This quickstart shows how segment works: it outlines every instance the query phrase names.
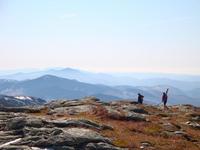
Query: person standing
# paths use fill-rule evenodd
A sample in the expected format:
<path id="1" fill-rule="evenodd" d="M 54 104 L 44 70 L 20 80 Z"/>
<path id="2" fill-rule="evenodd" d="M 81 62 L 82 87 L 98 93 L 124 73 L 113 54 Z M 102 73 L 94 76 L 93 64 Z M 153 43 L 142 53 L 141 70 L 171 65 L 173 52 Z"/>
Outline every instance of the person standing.
<path id="1" fill-rule="evenodd" d="M 166 92 L 163 92 L 162 99 L 162 101 L 164 105 L 164 109 L 168 108 L 167 107 L 166 105 L 167 103 L 168 97 L 168 93 L 169 89 L 167 89 Z"/>
<path id="2" fill-rule="evenodd" d="M 139 104 L 143 104 L 143 100 L 144 96 L 139 93 L 138 94 L 138 102 Z"/>

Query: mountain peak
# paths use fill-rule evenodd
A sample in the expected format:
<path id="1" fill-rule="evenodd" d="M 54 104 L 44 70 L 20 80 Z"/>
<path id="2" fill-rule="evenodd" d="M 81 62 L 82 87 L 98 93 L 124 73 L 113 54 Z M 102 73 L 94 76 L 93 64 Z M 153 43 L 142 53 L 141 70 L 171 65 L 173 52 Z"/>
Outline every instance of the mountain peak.
<path id="1" fill-rule="evenodd" d="M 81 72 L 77 69 L 75 69 L 73 68 L 68 67 L 61 70 L 61 71 L 74 72 Z"/>
<path id="2" fill-rule="evenodd" d="M 44 75 L 38 78 L 39 79 L 52 79 L 55 78 L 53 79 L 57 78 L 61 78 L 53 75 L 46 74 L 48 75 Z"/>

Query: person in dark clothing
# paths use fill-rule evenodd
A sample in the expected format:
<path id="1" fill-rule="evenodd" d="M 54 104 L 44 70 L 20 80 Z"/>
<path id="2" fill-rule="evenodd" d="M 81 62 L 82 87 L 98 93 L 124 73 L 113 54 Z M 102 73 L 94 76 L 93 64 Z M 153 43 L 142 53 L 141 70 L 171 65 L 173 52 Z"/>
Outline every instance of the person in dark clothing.
<path id="1" fill-rule="evenodd" d="M 143 100 L 144 96 L 139 93 L 138 94 L 138 103 L 141 104 L 143 103 Z"/>
<path id="2" fill-rule="evenodd" d="M 167 108 L 166 103 L 167 105 L 168 95 L 167 96 L 169 89 L 167 89 L 166 92 L 163 92 L 162 99 L 162 101 L 164 105 L 164 109 Z"/>

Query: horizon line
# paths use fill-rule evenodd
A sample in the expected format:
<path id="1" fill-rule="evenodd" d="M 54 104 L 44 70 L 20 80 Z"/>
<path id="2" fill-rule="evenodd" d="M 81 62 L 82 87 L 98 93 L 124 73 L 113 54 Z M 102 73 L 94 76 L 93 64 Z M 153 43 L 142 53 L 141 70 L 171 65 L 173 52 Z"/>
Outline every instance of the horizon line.
<path id="1" fill-rule="evenodd" d="M 13 74 L 12 72 L 16 72 L 14 74 L 18 73 L 28 73 L 40 71 L 51 70 L 56 70 L 71 69 L 79 71 L 82 71 L 94 73 L 105 73 L 110 74 L 114 73 L 123 74 L 123 73 L 128 74 L 152 74 L 169 75 L 175 75 L 196 76 L 200 76 L 200 74 L 198 73 L 183 73 L 167 72 L 161 72 L 157 71 L 153 72 L 147 71 L 148 72 L 142 71 L 98 71 L 90 69 L 84 69 L 76 67 L 33 67 L 27 68 L 27 67 L 25 68 L 21 68 L 5 69 L 0 69 L 0 75 L 2 71 L 3 72 L 11 72 L 10 74 Z"/>

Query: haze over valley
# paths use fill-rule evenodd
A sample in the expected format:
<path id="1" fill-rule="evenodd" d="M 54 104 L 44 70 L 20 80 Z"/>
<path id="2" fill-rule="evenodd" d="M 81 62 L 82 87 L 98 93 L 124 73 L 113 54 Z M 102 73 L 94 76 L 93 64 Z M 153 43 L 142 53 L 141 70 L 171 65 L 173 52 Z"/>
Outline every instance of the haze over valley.
<path id="1" fill-rule="evenodd" d="M 5 95 L 17 96 L 21 95 L 28 96 L 33 96 L 48 100 L 59 99 L 76 99 L 88 96 L 94 96 L 101 99 L 105 101 L 117 100 L 126 99 L 137 100 L 137 94 L 140 93 L 144 95 L 146 103 L 157 104 L 161 103 L 161 98 L 162 92 L 169 88 L 169 104 L 186 104 L 200 105 L 200 94 L 200 76 L 188 75 L 167 74 L 163 74 L 135 73 L 98 73 L 86 71 L 70 68 L 62 68 L 58 69 L 47 69 L 35 71 L 13 72 L 12 74 L 4 72 L 0 77 L 0 94 Z"/>

